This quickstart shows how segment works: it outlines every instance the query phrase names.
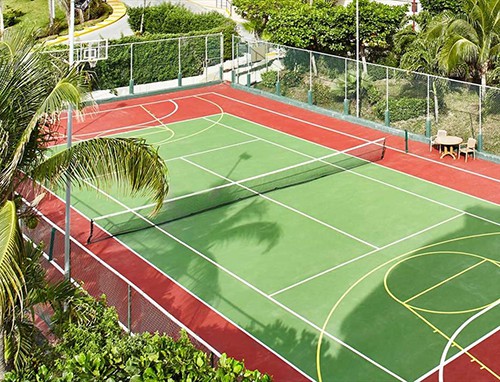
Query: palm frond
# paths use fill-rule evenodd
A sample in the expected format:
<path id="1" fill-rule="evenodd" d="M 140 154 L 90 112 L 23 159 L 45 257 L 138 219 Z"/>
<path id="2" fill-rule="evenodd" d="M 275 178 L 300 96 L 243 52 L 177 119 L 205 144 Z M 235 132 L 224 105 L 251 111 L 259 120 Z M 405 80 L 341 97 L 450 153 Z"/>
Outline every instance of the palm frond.
<path id="1" fill-rule="evenodd" d="M 21 268 L 22 264 L 23 246 L 23 239 L 19 228 L 15 204 L 11 201 L 7 201 L 0 210 L 0 324 L 3 324 L 4 314 L 9 310 L 14 310 L 17 303 L 22 302 L 22 296 L 24 293 L 24 277 Z"/>
<path id="2" fill-rule="evenodd" d="M 168 192 L 168 175 L 167 168 L 157 151 L 140 139 L 128 138 L 114 138 L 104 137 L 81 142 L 74 145 L 71 149 L 62 151 L 49 158 L 35 169 L 31 175 L 38 181 L 47 181 L 54 186 L 62 188 L 66 183 L 66 173 L 78 187 L 90 188 L 92 184 L 99 188 L 108 188 L 111 184 L 117 185 L 119 189 L 135 194 L 140 192 L 151 197 L 156 204 L 155 212 L 159 210 Z"/>

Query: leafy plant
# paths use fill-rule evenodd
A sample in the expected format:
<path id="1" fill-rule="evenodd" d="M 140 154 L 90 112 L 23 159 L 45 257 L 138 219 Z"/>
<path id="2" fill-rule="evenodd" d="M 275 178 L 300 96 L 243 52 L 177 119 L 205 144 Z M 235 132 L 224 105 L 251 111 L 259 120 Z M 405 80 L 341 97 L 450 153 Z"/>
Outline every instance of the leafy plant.
<path id="1" fill-rule="evenodd" d="M 261 80 L 262 78 L 261 84 L 266 87 L 270 88 L 274 88 L 276 84 L 278 79 L 278 75 L 277 71 L 268 71 L 261 74 Z"/>

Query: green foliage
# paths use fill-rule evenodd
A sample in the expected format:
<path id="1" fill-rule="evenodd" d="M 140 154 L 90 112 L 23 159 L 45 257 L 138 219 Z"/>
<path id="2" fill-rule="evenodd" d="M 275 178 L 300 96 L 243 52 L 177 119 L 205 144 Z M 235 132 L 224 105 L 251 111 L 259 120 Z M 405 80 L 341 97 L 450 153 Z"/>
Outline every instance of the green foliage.
<path id="1" fill-rule="evenodd" d="M 294 70 L 289 70 L 291 71 L 286 71 L 282 72 L 281 83 L 282 81 L 283 86 L 288 88 L 295 87 L 296 87 L 304 83 L 304 76 L 300 71 Z"/>
<path id="2" fill-rule="evenodd" d="M 283 12 L 287 9 L 296 5 L 298 5 L 296 0 L 233 0 L 233 6 L 236 7 L 237 11 L 244 19 L 248 21 L 247 27 L 258 35 L 262 35 L 266 30 L 269 20 Z"/>
<path id="3" fill-rule="evenodd" d="M 32 355 L 28 366 L 6 375 L 5 382 L 21 381 L 54 382 L 79 381 L 205 381 L 259 381 L 264 382 L 271 381 L 270 377 L 259 372 L 247 370 L 243 363 L 222 355 L 218 367 L 214 369 L 207 354 L 195 348 L 190 342 L 186 334 L 182 333 L 178 341 L 163 335 L 145 333 L 131 336 L 123 332 L 119 326 L 116 311 L 111 308 L 107 308 L 104 299 L 96 301 L 89 297 L 79 301 L 79 311 L 86 311 L 87 320 L 76 322 L 69 320 L 59 324 L 60 341 L 55 345 L 44 348 L 44 353 L 36 350 Z M 82 291 L 74 294 L 81 295 Z"/>
<path id="4" fill-rule="evenodd" d="M 346 7 L 340 6 L 333 6 L 328 2 L 317 1 L 312 6 L 307 2 L 303 2 L 291 4 L 284 3 L 279 12 L 268 11 L 272 15 L 266 25 L 265 31 L 273 42 L 286 45 L 314 50 L 327 53 L 340 54 L 344 55 L 355 51 L 355 2 Z M 393 46 L 392 39 L 405 17 L 406 6 L 388 6 L 374 1 L 362 0 L 359 2 L 360 14 L 360 39 L 364 54 L 373 60 L 381 59 L 386 56 Z"/>
<path id="5" fill-rule="evenodd" d="M 277 71 L 268 71 L 261 74 L 261 78 L 262 80 L 261 84 L 266 87 L 270 88 L 274 88 L 278 79 L 278 75 Z"/>
<path id="6" fill-rule="evenodd" d="M 433 15 L 437 15 L 445 11 L 451 11 L 456 14 L 464 14 L 464 0 L 420 0 L 421 6 L 422 5 L 423 9 L 427 11 Z"/>
<path id="7" fill-rule="evenodd" d="M 7 6 L 5 10 L 3 15 L 4 19 L 4 24 L 5 28 L 12 26 L 16 24 L 20 21 L 19 18 L 25 14 L 20 10 L 11 8 Z"/>
<path id="8" fill-rule="evenodd" d="M 187 33 L 195 31 L 204 31 L 219 27 L 227 23 L 232 23 L 230 19 L 215 11 L 207 13 L 196 14 L 181 5 L 176 5 L 169 3 L 163 3 L 157 6 L 130 8 L 128 9 L 129 23 L 132 29 L 137 32 L 143 32 L 154 34 L 174 34 Z M 143 26 L 143 30 L 140 31 L 141 21 L 144 12 Z"/>
<path id="9" fill-rule="evenodd" d="M 179 72 L 178 60 L 179 54 L 177 37 L 197 36 L 201 33 L 219 33 L 214 31 L 193 32 L 189 34 L 180 36 L 176 35 L 153 35 L 124 37 L 114 41 L 108 52 L 108 59 L 98 62 L 95 68 L 96 80 L 93 87 L 99 89 L 110 89 L 129 85 L 131 53 L 130 46 L 133 42 L 133 76 L 136 84 L 141 84 L 176 79 Z M 183 77 L 194 76 L 202 74 L 205 63 L 205 37 L 198 37 L 181 39 L 181 72 Z M 214 60 L 208 64 L 220 63 L 220 36 L 210 36 L 208 42 L 209 58 Z M 231 50 L 225 48 L 225 52 L 230 54 Z"/>
<path id="10" fill-rule="evenodd" d="M 318 105 L 325 105 L 329 103 L 334 97 L 333 92 L 330 86 L 326 85 L 321 82 L 317 81 L 316 80 L 313 84 L 312 90 L 313 94 L 313 104 Z"/>
<path id="11" fill-rule="evenodd" d="M 397 99 L 391 98 L 393 99 L 389 99 L 389 106 L 390 118 L 392 122 L 407 120 L 412 118 L 416 118 L 421 116 L 426 115 L 427 105 L 427 100 L 419 98 L 401 98 Z M 375 110 L 379 118 L 382 119 L 384 118 L 384 113 L 386 109 L 386 104 L 384 100 L 376 105 Z"/>

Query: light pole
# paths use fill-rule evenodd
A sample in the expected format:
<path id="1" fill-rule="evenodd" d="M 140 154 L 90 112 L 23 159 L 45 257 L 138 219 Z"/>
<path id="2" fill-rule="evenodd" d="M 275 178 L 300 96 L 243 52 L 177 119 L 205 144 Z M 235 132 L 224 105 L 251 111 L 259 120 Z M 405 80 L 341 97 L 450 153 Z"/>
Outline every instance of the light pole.
<path id="1" fill-rule="evenodd" d="M 359 118 L 360 114 L 360 82 L 359 61 L 359 2 L 360 1 L 356 0 L 356 117 Z"/>
<path id="2" fill-rule="evenodd" d="M 68 172 L 66 175 L 66 186 L 65 209 L 65 237 L 64 244 L 65 258 L 64 275 L 67 280 L 71 280 L 71 269 L 70 252 L 71 248 L 70 243 L 71 199 L 71 182 L 69 174 Z M 69 44 L 69 65 L 71 71 L 74 63 L 74 19 L 75 7 L 74 0 L 70 0 Z M 67 133 L 67 148 L 70 149 L 72 144 L 72 105 L 71 102 L 68 106 Z"/>

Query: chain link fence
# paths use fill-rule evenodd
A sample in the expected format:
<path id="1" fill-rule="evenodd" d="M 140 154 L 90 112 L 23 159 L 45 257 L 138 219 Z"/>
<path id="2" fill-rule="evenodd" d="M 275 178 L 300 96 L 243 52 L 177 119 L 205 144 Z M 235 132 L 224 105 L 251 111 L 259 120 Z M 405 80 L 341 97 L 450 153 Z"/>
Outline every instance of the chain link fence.
<path id="1" fill-rule="evenodd" d="M 212 367 L 217 364 L 221 354 L 152 299 L 136 286 L 104 262 L 79 242 L 71 238 L 71 271 L 72 279 L 78 281 L 90 295 L 98 298 L 104 294 L 109 305 L 115 307 L 121 324 L 131 332 L 135 333 L 144 332 L 155 332 L 164 333 L 178 340 L 183 329 L 194 346 L 208 354 L 212 362 Z M 35 230 L 24 229 L 26 236 L 35 243 L 42 243 L 46 256 L 42 260 L 42 265 L 49 271 L 51 280 L 63 279 L 64 257 L 64 231 L 43 215 L 39 215 L 39 223 Z"/>
<path id="2" fill-rule="evenodd" d="M 233 83 L 338 113 L 358 117 L 370 122 L 415 134 L 425 140 L 440 129 L 446 129 L 449 135 L 456 135 L 466 139 L 470 137 L 477 139 L 479 151 L 500 156 L 500 89 L 476 84 L 383 66 L 355 60 L 261 41 L 248 41 L 234 36 L 232 49 L 233 61 L 231 78 Z"/>

